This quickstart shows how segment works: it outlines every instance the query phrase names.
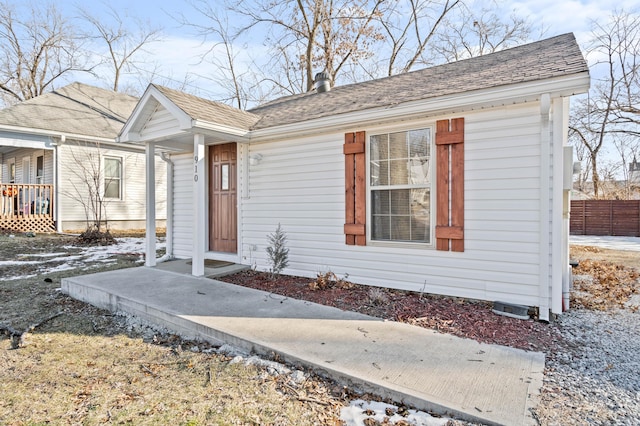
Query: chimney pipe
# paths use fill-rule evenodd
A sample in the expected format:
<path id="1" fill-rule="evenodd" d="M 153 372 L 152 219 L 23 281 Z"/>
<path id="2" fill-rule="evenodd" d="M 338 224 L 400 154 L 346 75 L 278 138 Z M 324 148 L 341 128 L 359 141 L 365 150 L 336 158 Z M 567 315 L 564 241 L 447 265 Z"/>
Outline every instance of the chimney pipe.
<path id="1" fill-rule="evenodd" d="M 331 88 L 329 75 L 325 72 L 320 72 L 315 75 L 314 80 L 314 86 L 317 93 L 322 93 L 330 91 Z"/>

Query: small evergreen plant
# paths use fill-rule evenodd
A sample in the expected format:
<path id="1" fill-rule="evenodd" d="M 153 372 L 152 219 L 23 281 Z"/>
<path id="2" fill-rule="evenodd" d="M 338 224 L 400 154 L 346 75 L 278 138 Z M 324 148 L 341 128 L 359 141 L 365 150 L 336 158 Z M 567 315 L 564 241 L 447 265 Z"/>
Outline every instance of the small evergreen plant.
<path id="1" fill-rule="evenodd" d="M 286 246 L 286 234 L 282 229 L 280 223 L 279 223 L 274 233 L 268 235 L 268 239 L 269 245 L 266 250 L 271 268 L 270 272 L 273 277 L 278 276 L 282 270 L 288 266 L 288 256 L 289 250 Z"/>

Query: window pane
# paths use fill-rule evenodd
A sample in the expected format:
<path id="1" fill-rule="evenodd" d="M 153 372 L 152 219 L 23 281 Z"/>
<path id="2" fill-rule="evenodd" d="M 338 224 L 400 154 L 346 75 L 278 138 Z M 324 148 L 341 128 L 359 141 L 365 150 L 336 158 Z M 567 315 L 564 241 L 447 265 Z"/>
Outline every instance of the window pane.
<path id="1" fill-rule="evenodd" d="M 410 194 L 410 190 L 395 190 L 391 191 L 391 214 L 396 215 L 409 215 L 410 211 L 410 204 L 409 200 Z"/>
<path id="2" fill-rule="evenodd" d="M 105 179 L 105 195 L 104 193 L 105 198 L 120 198 L 120 190 L 119 183 L 120 181 L 116 179 Z"/>
<path id="3" fill-rule="evenodd" d="M 389 191 L 385 190 L 376 190 L 371 192 L 371 207 L 373 215 L 387 215 L 390 213 L 389 196 Z"/>
<path id="4" fill-rule="evenodd" d="M 404 185 L 408 184 L 408 179 L 409 175 L 408 168 L 408 163 L 407 159 L 403 159 L 399 160 L 391 160 L 389 165 L 390 173 L 390 185 Z"/>
<path id="5" fill-rule="evenodd" d="M 404 159 L 408 157 L 407 146 L 407 137 L 405 132 L 398 133 L 393 133 L 389 135 L 389 154 L 391 159 Z"/>
<path id="6" fill-rule="evenodd" d="M 413 241 L 430 242 L 430 191 L 426 189 L 411 190 L 411 197 L 412 201 L 411 206 L 411 240 Z"/>
<path id="7" fill-rule="evenodd" d="M 387 160 L 388 158 L 388 135 L 376 135 L 371 137 L 370 148 L 370 161 Z"/>
<path id="8" fill-rule="evenodd" d="M 391 226 L 391 239 L 398 241 L 410 241 L 410 216 L 393 216 Z"/>
<path id="9" fill-rule="evenodd" d="M 414 130 L 409 132 L 409 136 L 410 156 L 412 158 L 416 156 L 421 157 L 428 157 L 430 154 L 430 129 L 421 129 L 419 130 Z"/>
<path id="10" fill-rule="evenodd" d="M 376 186 L 382 186 L 389 185 L 389 161 L 379 161 L 377 167 L 374 167 L 372 162 L 371 173 L 371 185 Z M 375 171 L 377 171 L 377 175 L 373 175 Z"/>
<path id="11" fill-rule="evenodd" d="M 374 186 L 383 185 L 388 185 L 388 137 L 387 135 L 377 135 L 371 137 L 370 150 L 370 184 Z"/>
<path id="12" fill-rule="evenodd" d="M 36 176 L 43 176 L 44 161 L 44 157 L 42 156 L 38 156 L 36 162 Z"/>
<path id="13" fill-rule="evenodd" d="M 377 216 L 373 215 L 372 238 L 375 240 L 390 240 L 390 216 Z"/>
<path id="14" fill-rule="evenodd" d="M 423 158 L 415 157 L 410 160 L 410 183 L 413 185 L 426 185 L 430 183 L 430 162 L 428 158 Z"/>
<path id="15" fill-rule="evenodd" d="M 120 159 L 105 158 L 104 162 L 105 172 L 104 170 L 105 177 L 110 178 L 120 178 Z"/>

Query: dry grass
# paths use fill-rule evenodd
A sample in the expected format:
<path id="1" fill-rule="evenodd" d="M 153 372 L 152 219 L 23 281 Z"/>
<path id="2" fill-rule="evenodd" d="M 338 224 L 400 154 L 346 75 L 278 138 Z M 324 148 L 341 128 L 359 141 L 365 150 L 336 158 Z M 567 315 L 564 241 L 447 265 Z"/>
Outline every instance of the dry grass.
<path id="1" fill-rule="evenodd" d="M 196 343 L 182 340 L 177 336 L 161 334 L 145 327 L 132 325 L 127 319 L 73 300 L 58 291 L 62 277 L 85 273 L 85 269 L 34 276 L 30 278 L 0 281 L 0 327 L 24 331 L 37 324 L 30 332 L 25 333 L 18 349 L 13 349 L 10 337 L 0 332 L 0 425 L 68 424 L 115 424 L 250 425 L 331 425 L 340 424 L 338 419 L 342 398 L 332 396 L 333 385 L 311 376 L 301 385 L 288 384 L 289 376 L 270 376 L 262 368 L 229 363 L 229 358 L 212 350 L 205 352 L 210 346 L 198 342 L 198 353 L 191 350 Z M 43 254 L 65 250 L 72 256 L 80 250 L 70 245 L 73 237 L 41 236 L 34 238 L 0 236 L 0 259 L 19 260 L 26 250 Z M 96 272 L 139 265 L 139 257 L 116 255 L 114 264 L 86 264 L 87 271 Z M 0 266 L 0 277 L 6 276 L 7 268 L 22 268 L 25 275 L 36 272 L 37 263 L 23 266 Z"/>
<path id="2" fill-rule="evenodd" d="M 240 364 L 230 365 L 224 357 L 214 354 L 195 353 L 147 343 L 140 339 L 120 334 L 113 336 L 61 332 L 62 319 L 50 325 L 53 330 L 40 332 L 29 337 L 28 345 L 18 350 L 8 350 L 8 341 L 2 341 L 0 367 L 4 373 L 0 386 L 0 418 L 3 424 L 30 424 L 43 422 L 79 424 L 96 424 L 108 422 L 123 424 L 315 424 L 319 414 L 277 390 L 277 381 L 262 377 L 257 369 Z"/>
<path id="3" fill-rule="evenodd" d="M 606 310 L 624 307 L 634 295 L 640 294 L 640 252 L 611 250 L 588 246 L 571 246 L 571 254 L 574 259 L 579 260 L 579 265 L 572 271 L 575 275 L 574 286 L 571 296 L 571 305 L 579 307 L 596 310 Z"/>

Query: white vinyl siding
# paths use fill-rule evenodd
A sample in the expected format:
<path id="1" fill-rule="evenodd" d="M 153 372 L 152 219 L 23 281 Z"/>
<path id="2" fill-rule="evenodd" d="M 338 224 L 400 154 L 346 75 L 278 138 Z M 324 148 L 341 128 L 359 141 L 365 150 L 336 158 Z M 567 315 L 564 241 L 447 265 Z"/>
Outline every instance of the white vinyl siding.
<path id="1" fill-rule="evenodd" d="M 33 183 L 38 183 L 49 184 L 53 183 L 53 151 L 40 149 L 17 149 L 8 153 L 4 154 L 4 163 L 2 169 L 2 176 L 0 176 L 2 182 L 10 182 L 11 178 L 10 174 L 11 168 L 11 164 L 15 164 L 15 177 L 16 183 L 25 183 L 24 179 L 25 170 L 23 169 L 24 159 L 29 158 L 28 182 Z M 36 170 L 37 160 L 38 156 L 43 157 L 44 162 L 43 177 L 42 182 L 36 182 Z"/>
<path id="2" fill-rule="evenodd" d="M 171 160 L 174 164 L 173 189 L 173 247 L 174 255 L 178 258 L 188 258 L 192 256 L 193 240 L 193 167 L 193 156 L 191 152 L 190 154 L 172 155 Z"/>
<path id="3" fill-rule="evenodd" d="M 103 170 L 95 169 L 100 167 L 104 158 L 117 158 L 122 159 L 122 193 L 120 199 L 105 198 L 106 212 L 106 219 L 112 228 L 144 228 L 145 220 L 145 154 L 140 152 L 122 151 L 87 143 L 68 142 L 59 148 L 61 168 L 60 172 L 62 177 L 59 191 L 64 229 L 78 229 L 83 227 L 87 219 L 87 213 L 84 206 L 89 193 L 88 184 L 84 181 L 94 173 L 99 173 L 104 180 Z M 166 218 L 166 164 L 160 159 L 156 158 L 156 213 L 158 221 Z"/>
<path id="4" fill-rule="evenodd" d="M 355 125 L 346 131 L 364 131 L 369 135 L 402 130 L 431 127 L 436 120 L 465 117 L 465 195 L 464 252 L 439 251 L 427 244 L 381 244 L 369 241 L 366 246 L 346 245 L 344 232 L 345 208 L 344 132 L 339 132 L 259 143 L 254 142 L 242 148 L 238 166 L 247 165 L 248 171 L 240 171 L 239 225 L 240 229 L 239 249 L 241 262 L 261 270 L 270 270 L 266 250 L 269 236 L 280 223 L 287 237 L 289 252 L 289 266 L 284 273 L 310 277 L 330 271 L 355 283 L 492 301 L 497 300 L 531 306 L 541 306 L 541 286 L 550 283 L 549 268 L 540 265 L 543 248 L 541 244 L 543 232 L 553 215 L 541 211 L 541 205 L 553 205 L 553 199 L 544 204 L 540 194 L 555 194 L 541 186 L 541 137 L 539 104 L 532 103 L 472 111 L 376 127 Z M 191 258 L 193 243 L 193 159 L 191 153 L 171 156 L 175 165 L 174 188 L 174 253 L 176 257 Z M 252 164 L 247 159 L 260 154 L 261 160 Z M 435 187 L 435 172 L 431 182 Z"/>
<path id="5" fill-rule="evenodd" d="M 143 128 L 140 133 L 140 137 L 143 139 L 156 137 L 160 135 L 167 135 L 173 133 L 176 129 L 180 127 L 178 121 L 171 116 L 170 112 L 159 104 L 158 104 Z"/>
<path id="6" fill-rule="evenodd" d="M 367 246 L 347 246 L 344 240 L 344 158 L 342 153 L 343 133 L 250 145 L 250 154 L 259 153 L 263 158 L 260 164 L 250 166 L 248 198 L 242 202 L 242 259 L 262 270 L 270 269 L 266 256 L 267 236 L 280 223 L 287 236 L 290 252 L 287 273 L 312 277 L 318 273 L 329 270 L 354 282 L 403 289 L 490 300 L 502 300 L 534 306 L 538 306 L 540 235 L 540 138 L 538 106 L 534 104 L 454 115 L 465 117 L 465 248 L 463 253 L 441 252 L 430 248 Z M 435 121 L 404 123 L 407 129 L 428 126 Z M 354 130 L 366 130 L 369 135 L 384 129 L 371 129 L 354 126 Z"/>

